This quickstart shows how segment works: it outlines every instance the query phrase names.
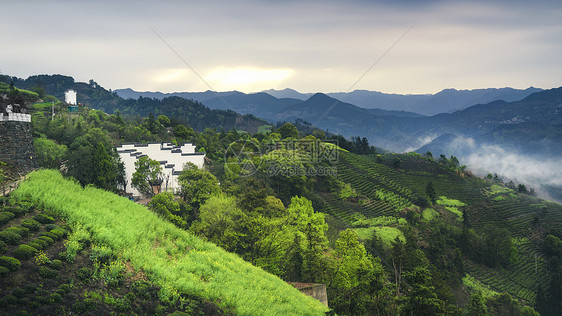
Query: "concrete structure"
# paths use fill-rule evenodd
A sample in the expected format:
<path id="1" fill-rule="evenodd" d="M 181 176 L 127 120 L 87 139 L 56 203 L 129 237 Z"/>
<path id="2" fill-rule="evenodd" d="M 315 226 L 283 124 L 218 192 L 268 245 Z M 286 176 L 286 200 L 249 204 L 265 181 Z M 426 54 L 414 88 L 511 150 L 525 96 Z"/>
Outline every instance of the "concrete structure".
<path id="1" fill-rule="evenodd" d="M 0 161 L 4 162 L 14 167 L 19 173 L 27 173 L 36 169 L 37 165 L 36 160 L 34 155 L 33 140 L 31 128 L 31 115 L 20 113 L 0 113 Z"/>
<path id="2" fill-rule="evenodd" d="M 175 146 L 170 143 L 154 143 L 150 144 L 125 144 L 116 148 L 125 167 L 126 179 L 127 183 L 126 192 L 139 197 L 142 195 L 136 189 L 132 188 L 131 183 L 132 175 L 135 171 L 135 162 L 141 157 L 146 156 L 151 159 L 159 161 L 163 169 L 164 181 L 161 188 L 162 192 L 166 190 L 176 192 L 180 187 L 177 178 L 186 163 L 190 162 L 201 168 L 203 167 L 205 154 L 203 153 L 195 152 L 195 146 L 189 143 L 179 146 Z"/>
<path id="3" fill-rule="evenodd" d="M 292 285 L 296 288 L 302 293 L 306 295 L 314 298 L 318 300 L 325 305 L 328 306 L 327 291 L 326 284 L 309 283 L 293 282 L 287 282 Z"/>
<path id="4" fill-rule="evenodd" d="M 77 93 L 75 90 L 71 89 L 65 92 L 65 103 L 69 104 L 70 105 L 77 105 Z"/>

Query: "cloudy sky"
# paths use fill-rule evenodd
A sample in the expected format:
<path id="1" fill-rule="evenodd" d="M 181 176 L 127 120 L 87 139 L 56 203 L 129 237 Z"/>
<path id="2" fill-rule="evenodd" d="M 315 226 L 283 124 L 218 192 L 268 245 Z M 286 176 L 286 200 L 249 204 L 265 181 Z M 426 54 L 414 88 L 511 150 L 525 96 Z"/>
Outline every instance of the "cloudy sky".
<path id="1" fill-rule="evenodd" d="M 393 93 L 434 93 L 446 88 L 467 89 L 510 86 L 517 88 L 535 87 L 550 88 L 562 86 L 562 2 L 545 0 L 531 1 L 416 1 L 412 0 L 284 1 L 262 0 L 220 1 L 130 1 L 106 0 L 44 1 L 2 1 L 0 73 L 25 78 L 29 75 L 58 73 L 73 76 L 78 82 L 93 79 L 108 89 L 129 88 L 142 91 L 171 91 L 237 90 L 248 92 L 289 87 L 304 92 L 329 92 L 365 89 Z"/>

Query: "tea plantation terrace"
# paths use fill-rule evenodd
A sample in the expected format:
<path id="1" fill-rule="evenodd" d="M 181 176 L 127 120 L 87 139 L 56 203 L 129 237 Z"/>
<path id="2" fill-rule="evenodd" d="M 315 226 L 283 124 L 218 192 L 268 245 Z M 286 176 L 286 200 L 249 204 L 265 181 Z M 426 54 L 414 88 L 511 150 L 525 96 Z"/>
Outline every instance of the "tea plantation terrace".
<path id="1" fill-rule="evenodd" d="M 131 186 L 131 182 L 132 176 L 136 169 L 135 162 L 142 157 L 147 157 L 154 160 L 159 161 L 162 167 L 163 180 L 162 185 L 162 190 L 174 191 L 180 187 L 176 179 L 183 169 L 184 165 L 189 162 L 194 164 L 201 169 L 204 163 L 205 153 L 199 152 L 195 152 L 195 146 L 190 143 L 186 143 L 180 146 L 176 146 L 170 143 L 161 143 L 137 144 L 126 144 L 116 147 L 117 152 L 124 164 L 127 184 L 125 189 L 127 193 L 132 193 L 135 198 L 141 197 L 140 192 Z"/>

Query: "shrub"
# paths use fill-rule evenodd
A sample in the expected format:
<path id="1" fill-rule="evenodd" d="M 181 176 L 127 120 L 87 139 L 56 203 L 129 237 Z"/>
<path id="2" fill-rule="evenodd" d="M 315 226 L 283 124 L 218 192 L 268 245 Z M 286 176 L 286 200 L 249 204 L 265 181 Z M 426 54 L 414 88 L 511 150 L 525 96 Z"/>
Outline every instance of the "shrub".
<path id="1" fill-rule="evenodd" d="M 86 267 L 85 268 L 81 268 L 76 271 L 77 278 L 83 281 L 89 280 L 92 275 L 92 270 Z"/>
<path id="2" fill-rule="evenodd" d="M 28 228 L 29 230 L 36 231 L 41 227 L 41 224 L 38 222 L 32 219 L 26 219 L 22 221 L 21 226 Z"/>
<path id="3" fill-rule="evenodd" d="M 59 252 L 57 256 L 60 260 L 64 260 L 67 261 L 67 253 L 66 251 L 63 251 Z"/>
<path id="4" fill-rule="evenodd" d="M 46 224 L 45 227 L 44 227 L 46 231 L 51 231 L 55 229 L 59 228 L 59 226 L 55 224 Z"/>
<path id="5" fill-rule="evenodd" d="M 25 227 L 19 226 L 12 226 L 14 227 L 10 227 L 3 230 L 5 231 L 9 231 L 14 232 L 18 234 L 22 237 L 26 237 L 29 232 L 29 229 Z"/>
<path id="6" fill-rule="evenodd" d="M 0 253 L 1 253 L 5 252 L 6 248 L 6 244 L 5 242 L 0 240 Z"/>
<path id="7" fill-rule="evenodd" d="M 11 305 L 15 305 L 18 299 L 14 296 L 10 294 L 11 295 L 7 295 L 1 298 L 0 299 L 0 307 L 7 307 Z"/>
<path id="8" fill-rule="evenodd" d="M 55 222 L 54 218 L 50 216 L 43 214 L 38 214 L 34 216 L 33 219 L 43 224 L 50 224 Z"/>
<path id="9" fill-rule="evenodd" d="M 22 236 L 12 231 L 7 231 L 5 230 L 0 232 L 0 240 L 3 241 L 8 244 L 14 245 L 18 244 L 22 237 Z"/>
<path id="10" fill-rule="evenodd" d="M 56 278 L 57 274 L 57 271 L 51 269 L 46 266 L 40 266 L 39 269 L 39 274 L 44 278 L 51 279 Z"/>
<path id="11" fill-rule="evenodd" d="M 21 265 L 20 261 L 14 258 L 5 256 L 1 256 L 3 257 L 0 257 L 0 266 L 3 266 L 9 269 L 9 270 L 14 271 L 18 270 Z"/>
<path id="12" fill-rule="evenodd" d="M 5 207 L 4 210 L 14 214 L 17 218 L 18 217 L 26 213 L 26 210 L 21 208 L 22 207 L 14 206 L 8 206 L 10 207 Z"/>
<path id="13" fill-rule="evenodd" d="M 52 230 L 51 229 L 50 233 L 56 236 L 56 240 L 60 240 L 61 239 L 65 236 L 66 232 L 63 230 L 59 228 L 56 228 Z M 54 237 L 53 239 L 55 239 Z"/>
<path id="14" fill-rule="evenodd" d="M 46 236 L 39 236 L 38 239 L 43 240 L 46 242 L 47 242 L 48 245 L 52 245 L 54 242 L 55 241 L 51 238 Z"/>
<path id="15" fill-rule="evenodd" d="M 73 305 L 71 309 L 73 311 L 78 314 L 82 314 L 92 310 L 95 309 L 95 304 L 94 300 L 90 298 L 87 298 L 80 302 L 77 302 Z"/>
<path id="16" fill-rule="evenodd" d="M 10 270 L 7 268 L 3 266 L 0 266 L 0 277 L 2 277 L 8 274 Z"/>
<path id="17" fill-rule="evenodd" d="M 8 222 L 15 217 L 15 214 L 11 212 L 1 212 L 0 215 L 0 225 L 4 224 Z"/>
<path id="18" fill-rule="evenodd" d="M 56 260 L 52 260 L 50 264 L 51 268 L 58 270 L 60 270 L 62 267 L 62 261 L 60 260 L 54 259 Z"/>
<path id="19" fill-rule="evenodd" d="M 61 295 L 57 293 L 53 293 L 49 295 L 50 302 L 51 300 L 53 303 L 57 303 L 62 301 L 62 299 L 63 299 Z"/>
<path id="20" fill-rule="evenodd" d="M 38 266 L 45 264 L 49 264 L 51 261 L 43 251 L 38 251 L 35 256 L 35 261 Z"/>
<path id="21" fill-rule="evenodd" d="M 51 238 L 52 240 L 56 240 L 58 239 L 57 235 L 51 232 L 43 232 L 39 235 L 41 236 L 45 236 Z"/>
<path id="22" fill-rule="evenodd" d="M 21 259 L 28 259 L 35 255 L 36 254 L 38 250 L 37 249 L 32 247 L 32 246 L 27 245 L 23 244 L 25 245 L 19 245 L 15 251 L 14 253 L 16 257 L 17 257 Z"/>
<path id="23" fill-rule="evenodd" d="M 42 250 L 46 248 L 47 247 L 47 243 L 43 240 L 37 239 L 35 239 L 31 241 L 27 244 L 37 249 L 38 250 Z"/>
<path id="24" fill-rule="evenodd" d="M 57 290 L 56 289 L 56 293 L 60 293 L 58 294 L 63 295 L 70 293 L 70 292 L 72 288 L 69 284 L 61 284 Z"/>
<path id="25" fill-rule="evenodd" d="M 25 289 L 21 288 L 18 288 L 14 290 L 13 289 L 12 294 L 15 296 L 20 299 L 26 296 L 28 293 Z"/>

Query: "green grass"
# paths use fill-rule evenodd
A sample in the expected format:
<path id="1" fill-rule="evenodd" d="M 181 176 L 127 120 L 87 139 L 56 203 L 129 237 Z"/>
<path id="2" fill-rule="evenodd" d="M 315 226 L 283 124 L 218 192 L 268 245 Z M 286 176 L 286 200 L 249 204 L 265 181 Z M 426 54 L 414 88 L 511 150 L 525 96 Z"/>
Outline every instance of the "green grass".
<path id="1" fill-rule="evenodd" d="M 491 195 L 503 194 L 507 194 L 513 192 L 515 192 L 514 191 L 506 187 L 495 184 L 494 184 L 490 186 L 489 189 Z"/>
<path id="2" fill-rule="evenodd" d="M 162 296 L 178 297 L 183 293 L 205 298 L 237 314 L 251 315 L 323 314 L 328 308 L 316 300 L 302 294 L 279 278 L 251 265 L 235 255 L 227 252 L 211 243 L 205 242 L 168 222 L 163 220 L 145 207 L 108 192 L 91 187 L 82 188 L 79 184 L 63 178 L 57 170 L 41 170 L 29 174 L 27 179 L 12 193 L 13 197 L 20 200 L 27 199 L 48 211 L 65 218 L 68 223 L 75 225 L 79 224 L 91 234 L 93 240 L 114 250 L 124 260 L 129 260 L 135 269 L 142 269 L 161 289 Z"/>
<path id="3" fill-rule="evenodd" d="M 376 236 L 380 238 L 384 245 L 388 247 L 391 247 L 392 242 L 394 242 L 397 237 L 403 242 L 407 242 L 403 234 L 398 228 L 394 227 L 382 226 L 378 226 L 380 227 L 374 227 Z"/>
<path id="4" fill-rule="evenodd" d="M 473 277 L 468 274 L 466 274 L 466 276 L 461 280 L 463 280 L 463 284 L 472 291 L 480 291 L 484 297 L 488 297 L 497 295 L 498 293 L 490 288 L 490 287 L 482 283 Z"/>
<path id="5" fill-rule="evenodd" d="M 444 196 L 440 196 L 436 203 L 440 205 L 454 207 L 460 207 L 468 205 L 458 200 L 452 199 L 448 199 L 448 198 Z"/>

